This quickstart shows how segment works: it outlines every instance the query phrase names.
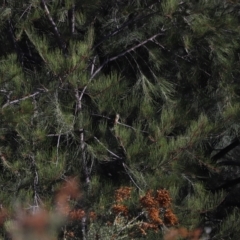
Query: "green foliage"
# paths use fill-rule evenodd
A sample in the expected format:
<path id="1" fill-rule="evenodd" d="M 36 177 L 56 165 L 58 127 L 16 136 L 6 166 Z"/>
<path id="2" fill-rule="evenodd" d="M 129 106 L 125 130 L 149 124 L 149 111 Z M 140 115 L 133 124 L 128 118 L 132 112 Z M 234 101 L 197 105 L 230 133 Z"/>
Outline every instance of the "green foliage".
<path id="1" fill-rule="evenodd" d="M 105 0 L 93 1 L 6 1 L 0 8 L 0 105 L 0 168 L 2 172 L 0 200 L 2 206 L 12 212 L 16 201 L 38 208 L 45 200 L 47 207 L 54 203 L 55 189 L 71 175 L 78 176 L 82 185 L 82 199 L 71 204 L 76 208 L 81 208 L 86 212 L 95 211 L 98 217 L 95 222 L 88 218 L 86 223 L 67 223 L 64 231 L 69 233 L 71 229 L 78 229 L 76 238 L 94 239 L 98 233 L 103 239 L 128 239 L 130 231 L 139 227 L 139 221 L 147 221 L 145 216 L 141 220 L 112 216 L 113 191 L 124 184 L 135 189 L 134 197 L 126 203 L 134 216 L 141 213 L 136 201 L 142 193 L 150 189 L 168 189 L 172 196 L 174 213 L 178 216 L 179 226 L 191 230 L 215 223 L 210 239 L 237 237 L 237 216 L 239 204 L 235 203 L 229 213 L 227 193 L 231 195 L 236 186 L 224 187 L 227 180 L 233 180 L 232 176 L 226 176 L 217 160 L 229 160 L 227 151 L 214 161 L 215 149 L 226 139 L 237 139 L 239 135 L 239 54 L 240 44 L 238 3 L 234 1 L 180 1 L 175 0 L 153 1 L 109 1 Z M 164 232 L 169 226 L 162 224 L 145 238 L 158 237 L 163 238 Z M 2 235 L 11 228 L 11 222 L 6 222 Z M 144 235 L 138 235 L 134 239 L 141 239 Z M 235 175 L 239 178 L 237 165 Z"/>
<path id="2" fill-rule="evenodd" d="M 239 209 L 235 208 L 230 214 L 229 212 L 227 219 L 222 223 L 221 224 L 221 229 L 219 233 L 215 235 L 216 240 L 218 238 L 225 238 L 238 239 L 239 233 L 239 229 L 238 231 L 237 227 L 239 223 L 238 217 L 237 217 L 239 213 Z"/>

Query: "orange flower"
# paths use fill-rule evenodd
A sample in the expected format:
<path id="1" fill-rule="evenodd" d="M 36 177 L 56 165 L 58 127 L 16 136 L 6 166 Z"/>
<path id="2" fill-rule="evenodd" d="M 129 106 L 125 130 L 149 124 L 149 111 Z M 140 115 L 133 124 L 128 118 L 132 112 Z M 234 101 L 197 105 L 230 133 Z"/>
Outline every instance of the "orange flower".
<path id="1" fill-rule="evenodd" d="M 146 195 L 140 198 L 140 202 L 143 207 L 146 208 L 156 207 L 158 206 L 158 202 L 157 201 L 152 195 L 152 190 L 149 190 L 146 194 Z"/>
<path id="2" fill-rule="evenodd" d="M 112 211 L 116 214 L 122 213 L 123 215 L 127 216 L 128 212 L 128 210 L 126 206 L 118 204 L 119 205 L 115 205 L 112 207 Z"/>
<path id="3" fill-rule="evenodd" d="M 178 220 L 175 214 L 173 214 L 173 213 L 170 209 L 166 209 L 165 213 L 164 214 L 164 223 L 167 225 L 176 225 L 178 222 Z"/>
<path id="4" fill-rule="evenodd" d="M 155 196 L 153 196 L 152 192 L 154 191 L 150 190 L 144 196 L 140 198 L 140 203 L 146 210 L 148 214 L 149 220 L 149 224 L 152 224 L 157 229 L 159 229 L 159 225 L 165 224 L 170 225 L 175 225 L 179 222 L 177 218 L 169 208 L 171 204 L 171 199 L 167 190 L 163 189 L 159 190 L 157 190 L 157 192 Z M 163 220 L 159 217 L 161 207 L 165 209 L 164 218 Z"/>
<path id="5" fill-rule="evenodd" d="M 80 209 L 74 209 L 76 210 L 72 210 L 69 214 L 69 218 L 72 220 L 81 220 L 85 215 L 85 211 Z"/>
<path id="6" fill-rule="evenodd" d="M 148 211 L 148 215 L 152 223 L 159 225 L 163 224 L 162 220 L 159 218 L 159 209 L 155 208 L 148 208 L 147 211 Z"/>
<path id="7" fill-rule="evenodd" d="M 167 190 L 163 189 L 161 190 L 157 190 L 156 200 L 158 201 L 160 207 L 169 207 L 170 203 L 171 205 L 171 200 L 172 200 L 169 195 L 169 192 Z"/>
<path id="8" fill-rule="evenodd" d="M 130 196 L 132 189 L 131 187 L 122 187 L 118 189 L 115 192 L 115 198 L 116 202 L 122 202 L 124 200 L 128 199 Z"/>

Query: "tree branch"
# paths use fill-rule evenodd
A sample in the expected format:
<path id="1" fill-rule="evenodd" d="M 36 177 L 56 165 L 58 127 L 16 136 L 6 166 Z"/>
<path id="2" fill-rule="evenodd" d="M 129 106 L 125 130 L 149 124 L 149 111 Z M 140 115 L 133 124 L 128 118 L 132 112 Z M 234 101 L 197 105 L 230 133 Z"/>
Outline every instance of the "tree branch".
<path id="1" fill-rule="evenodd" d="M 80 137 L 79 135 L 80 141 L 80 146 L 82 154 L 82 161 L 85 180 L 86 185 L 88 186 L 90 183 L 89 171 L 87 165 L 86 152 L 85 154 L 86 148 L 86 146 L 84 136 L 84 129 L 82 128 L 80 129 L 78 129 L 80 133 Z M 82 108 L 82 102 L 79 94 L 79 90 L 77 89 L 75 89 L 76 106 L 75 109 L 75 118 L 80 112 L 81 114 Z"/>
<path id="2" fill-rule="evenodd" d="M 50 14 L 49 10 L 46 4 L 45 0 L 41 0 L 44 9 L 50 23 L 53 29 L 53 31 L 60 49 L 62 50 L 64 55 L 66 56 L 67 55 L 66 46 L 65 42 L 63 41 L 56 25 L 53 19 Z"/>
<path id="3" fill-rule="evenodd" d="M 9 101 L 2 106 L 2 109 L 10 105 L 15 104 L 16 104 L 22 101 L 36 96 L 43 92 L 49 92 L 47 91 L 38 91 L 34 93 L 25 97 L 11 101 Z"/>
<path id="4" fill-rule="evenodd" d="M 34 200 L 33 213 L 37 213 L 36 212 L 39 208 L 39 201 L 40 199 L 38 193 L 39 178 L 37 170 L 37 168 L 34 156 L 30 156 L 31 160 L 32 160 L 31 164 L 32 164 L 33 173 L 34 177 L 33 187 L 34 195 Z"/>
<path id="5" fill-rule="evenodd" d="M 155 14 L 159 13 L 161 11 L 158 11 L 151 13 L 141 17 L 137 17 L 135 18 L 129 19 L 125 22 L 121 25 L 123 26 L 118 27 L 117 29 L 113 31 L 108 34 L 95 45 L 94 44 L 93 49 L 95 49 L 99 46 L 105 41 L 109 38 L 114 36 L 121 32 L 124 29 L 131 24 L 136 23 L 139 21 L 152 16 Z"/>
<path id="6" fill-rule="evenodd" d="M 108 152 L 112 155 L 116 157 L 118 159 L 123 159 L 111 151 L 106 147 L 105 148 L 104 144 L 99 141 L 99 139 L 94 136 L 94 139 L 101 145 L 102 145 L 105 150 L 107 150 L 107 152 Z"/>
<path id="7" fill-rule="evenodd" d="M 130 169 L 129 171 L 129 167 L 126 167 L 128 166 L 124 163 L 122 163 L 123 166 L 127 174 L 135 186 L 142 192 L 143 191 L 137 184 L 129 173 Z"/>
<path id="8" fill-rule="evenodd" d="M 162 32 L 157 34 L 156 34 L 142 42 L 136 45 L 121 53 L 113 57 L 106 60 L 105 61 L 98 69 L 96 69 L 94 73 L 92 73 L 90 78 L 87 84 L 83 89 L 80 96 L 80 102 L 87 88 L 90 83 L 98 73 L 102 70 L 104 66 L 110 62 L 111 62 L 129 53 L 142 46 L 148 42 L 151 41 L 157 37 L 164 34 Z"/>
<path id="9" fill-rule="evenodd" d="M 73 4 L 71 8 L 68 12 L 69 22 L 69 28 L 72 35 L 75 33 L 75 5 Z"/>
<path id="10" fill-rule="evenodd" d="M 109 59 L 109 62 L 113 61 L 120 57 L 121 57 L 130 52 L 133 51 L 138 48 L 142 46 L 148 42 L 151 41 L 157 37 L 161 35 L 165 35 L 162 32 L 157 34 L 156 34 L 142 42 L 123 52 Z"/>

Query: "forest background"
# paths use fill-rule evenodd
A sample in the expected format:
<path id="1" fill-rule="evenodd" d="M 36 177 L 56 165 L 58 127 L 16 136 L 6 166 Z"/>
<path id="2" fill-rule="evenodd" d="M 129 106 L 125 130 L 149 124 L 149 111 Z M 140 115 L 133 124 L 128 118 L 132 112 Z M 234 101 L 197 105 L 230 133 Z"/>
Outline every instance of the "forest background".
<path id="1" fill-rule="evenodd" d="M 0 183 L 0 234 L 2 239 L 172 239 L 239 239 L 240 232 L 239 203 L 240 164 L 239 160 L 240 74 L 240 2 L 236 0 L 184 0 L 86 0 L 1 0 L 0 7 Z"/>

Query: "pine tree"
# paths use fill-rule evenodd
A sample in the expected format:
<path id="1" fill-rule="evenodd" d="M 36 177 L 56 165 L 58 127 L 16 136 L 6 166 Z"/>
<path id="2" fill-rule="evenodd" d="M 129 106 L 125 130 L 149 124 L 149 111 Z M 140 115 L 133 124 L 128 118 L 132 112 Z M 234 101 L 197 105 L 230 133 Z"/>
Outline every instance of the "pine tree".
<path id="1" fill-rule="evenodd" d="M 175 0 L 121 1 L 68 1 L 4 1 L 0 10 L 0 27 L 2 35 L 0 41 L 0 103 L 1 107 L 0 130 L 1 185 L 0 200 L 2 208 L 15 212 L 17 202 L 31 213 L 37 213 L 42 207 L 54 212 L 54 197 L 61 184 L 68 181 L 70 176 L 78 176 L 81 195 L 79 200 L 68 200 L 73 210 L 68 213 L 69 220 L 60 232 L 65 236 L 58 239 L 117 239 L 166 238 L 170 232 L 176 237 L 191 238 L 206 234 L 198 232 L 198 228 L 211 227 L 211 239 L 238 239 L 239 233 L 237 216 L 239 209 L 239 202 L 230 200 L 237 196 L 239 180 L 237 154 L 239 127 L 239 44 L 238 17 L 239 3 L 235 1 L 180 1 Z M 7 238 L 6 231 L 11 231 L 7 220 L 1 231 L 3 238 Z"/>

